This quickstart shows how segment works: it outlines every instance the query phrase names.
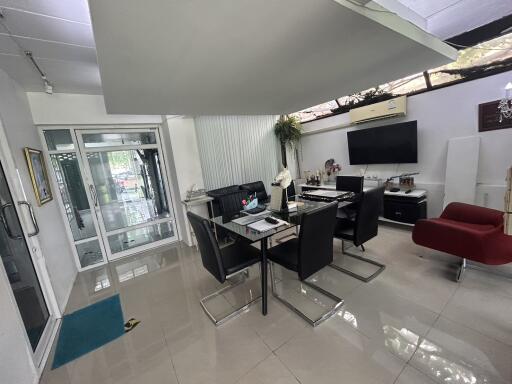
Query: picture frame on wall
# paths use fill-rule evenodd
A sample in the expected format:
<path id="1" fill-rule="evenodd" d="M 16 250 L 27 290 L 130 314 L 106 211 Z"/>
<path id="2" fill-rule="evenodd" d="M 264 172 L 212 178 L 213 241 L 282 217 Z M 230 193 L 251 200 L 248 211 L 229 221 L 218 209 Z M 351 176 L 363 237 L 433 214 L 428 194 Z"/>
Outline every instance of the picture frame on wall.
<path id="1" fill-rule="evenodd" d="M 32 184 L 38 205 L 41 206 L 53 199 L 47 170 L 46 168 L 42 151 L 26 147 L 24 150 L 25 156 L 27 163 Z"/>
<path id="2" fill-rule="evenodd" d="M 495 101 L 479 104 L 479 132 L 485 132 L 504 129 L 508 129 L 512 128 L 512 119 L 504 119 L 500 122 L 500 115 L 498 107 L 500 102 L 499 99 Z"/>

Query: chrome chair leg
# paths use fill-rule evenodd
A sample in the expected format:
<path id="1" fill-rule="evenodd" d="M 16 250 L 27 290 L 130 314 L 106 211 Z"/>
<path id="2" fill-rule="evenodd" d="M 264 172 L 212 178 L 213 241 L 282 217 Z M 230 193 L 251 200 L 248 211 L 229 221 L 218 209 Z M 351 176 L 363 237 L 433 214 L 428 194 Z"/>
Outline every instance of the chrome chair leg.
<path id="1" fill-rule="evenodd" d="M 278 295 L 275 289 L 275 279 L 273 269 L 273 263 L 269 261 L 270 276 L 271 282 L 271 290 L 274 297 L 280 302 L 286 306 L 309 323 L 311 326 L 315 327 L 331 317 L 339 310 L 344 303 L 344 300 L 323 289 L 315 284 L 305 281 L 299 282 L 313 289 L 318 291 L 332 300 L 335 301 L 335 305 L 329 310 L 316 319 L 312 320 L 304 313 L 299 309 L 293 305 L 288 301 L 284 299 Z"/>
<path id="2" fill-rule="evenodd" d="M 249 268 L 245 268 L 245 269 L 228 276 L 227 275 L 227 279 L 237 276 L 241 276 L 241 278 L 233 283 L 229 280 L 229 285 L 222 288 L 204 297 L 200 300 L 200 304 L 204 311 L 216 327 L 217 326 L 221 325 L 230 319 L 235 317 L 242 313 L 246 310 L 253 304 L 261 299 L 261 295 L 253 297 L 250 301 L 234 311 L 225 316 L 220 319 L 215 318 L 215 316 L 207 309 L 206 302 L 213 297 L 220 295 L 244 283 L 249 276 Z"/>
<path id="3" fill-rule="evenodd" d="M 463 258 L 460 266 L 457 272 L 456 278 L 456 282 L 460 282 L 463 278 L 467 266 L 467 262 L 465 258 Z"/>
<path id="4" fill-rule="evenodd" d="M 383 272 L 386 266 L 373 260 L 350 253 L 345 250 L 344 241 L 342 240 L 342 244 L 341 251 L 342 249 L 342 254 L 379 267 L 376 272 L 369 276 L 363 276 L 353 272 L 347 269 L 337 265 L 333 263 L 329 264 L 330 267 L 339 271 L 347 274 L 351 276 L 364 282 L 368 282 L 372 280 L 376 277 Z M 361 245 L 364 252 L 365 250 L 364 245 Z"/>

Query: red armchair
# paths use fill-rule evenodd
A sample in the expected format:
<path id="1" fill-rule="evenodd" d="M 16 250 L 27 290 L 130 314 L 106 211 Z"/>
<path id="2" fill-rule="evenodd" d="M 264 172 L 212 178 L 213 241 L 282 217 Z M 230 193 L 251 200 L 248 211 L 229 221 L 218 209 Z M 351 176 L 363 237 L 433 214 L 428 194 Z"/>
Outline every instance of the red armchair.
<path id="1" fill-rule="evenodd" d="M 512 236 L 505 235 L 503 231 L 504 220 L 502 211 L 461 203 L 450 203 L 443 212 L 440 218 L 421 220 L 417 221 L 413 231 L 412 239 L 416 244 L 464 258 L 455 280 L 460 281 L 466 266 L 466 259 L 489 265 L 500 265 L 512 262 Z"/>

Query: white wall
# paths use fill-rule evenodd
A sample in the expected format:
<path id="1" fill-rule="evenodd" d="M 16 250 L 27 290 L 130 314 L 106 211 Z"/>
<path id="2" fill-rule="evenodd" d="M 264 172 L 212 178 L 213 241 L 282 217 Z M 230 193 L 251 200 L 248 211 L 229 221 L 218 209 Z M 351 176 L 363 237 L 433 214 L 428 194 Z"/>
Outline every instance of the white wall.
<path id="1" fill-rule="evenodd" d="M 502 98 L 504 85 L 512 79 L 512 71 L 414 96 L 408 98 L 408 112 L 405 118 L 383 120 L 354 127 L 336 129 L 305 136 L 301 139 L 302 151 L 302 171 L 321 169 L 328 158 L 334 158 L 342 165 L 344 174 L 357 174 L 362 166 L 349 166 L 346 131 L 390 124 L 397 122 L 418 120 L 418 164 L 384 165 L 369 165 L 366 175 L 375 175 L 384 178 L 405 172 L 421 172 L 415 178 L 418 186 L 429 191 L 429 216 L 437 216 L 442 208 L 447 151 L 447 142 L 451 138 L 477 135 L 481 137 L 480 157 L 477 182 L 477 204 L 502 210 L 506 169 L 512 165 L 512 129 L 478 133 L 478 104 Z M 317 130 L 340 126 L 349 122 L 347 113 L 304 124 L 305 131 L 310 132 Z"/>
<path id="2" fill-rule="evenodd" d="M 0 113 L 8 143 L 21 179 L 22 185 L 27 199 L 33 206 L 39 223 L 40 233 L 37 238 L 41 248 L 57 299 L 59 307 L 63 312 L 77 273 L 70 246 L 64 234 L 65 230 L 56 199 L 38 207 L 32 187 L 31 181 L 23 151 L 24 146 L 42 150 L 40 140 L 35 127 L 33 123 L 27 98 L 25 92 L 0 69 Z M 58 191 L 52 190 L 54 195 Z"/>
<path id="3" fill-rule="evenodd" d="M 27 96 L 29 101 L 33 120 L 35 125 L 49 124 L 47 125 L 70 124 L 77 125 L 100 124 L 160 124 L 162 120 L 161 116 L 131 115 L 108 115 L 105 108 L 104 99 L 102 95 L 65 94 L 57 93 L 50 95 L 43 92 L 27 92 Z"/>
<path id="4" fill-rule="evenodd" d="M 170 135 L 170 140 L 174 157 L 174 165 L 176 170 L 180 199 L 183 200 L 186 198 L 186 193 L 194 183 L 197 189 L 204 188 L 204 184 L 202 170 L 200 160 L 194 121 L 193 117 L 173 116 L 167 116 L 166 121 L 166 125 Z M 207 215 L 207 207 L 204 205 L 195 207 L 194 206 L 193 211 L 199 214 Z M 183 230 L 183 239 L 191 246 L 193 241 L 188 230 Z M 180 208 L 183 214 L 183 218 L 187 224 L 185 207 L 180 203 Z"/>

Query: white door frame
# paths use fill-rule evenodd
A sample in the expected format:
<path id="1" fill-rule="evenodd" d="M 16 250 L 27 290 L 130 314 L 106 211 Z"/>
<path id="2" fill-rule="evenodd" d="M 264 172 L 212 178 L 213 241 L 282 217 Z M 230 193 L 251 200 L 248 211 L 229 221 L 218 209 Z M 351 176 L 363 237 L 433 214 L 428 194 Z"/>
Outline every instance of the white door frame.
<path id="1" fill-rule="evenodd" d="M 32 358 L 35 369 L 39 376 L 41 375 L 60 324 L 61 314 L 42 251 L 37 236 L 33 236 L 29 237 L 28 234 L 34 231 L 31 217 L 29 212 L 18 204 L 14 204 L 15 209 L 19 219 L 30 256 L 36 272 L 49 313 L 49 317 L 46 325 L 37 347 L 35 351 L 33 351 L 20 314 L 18 309 L 17 314 L 20 325 L 23 329 L 27 349 L 29 354 Z M 14 202 L 27 201 L 26 195 L 7 140 L 4 129 L 2 120 L 0 118 L 0 159 L 8 184 L 9 189 Z M 8 282 L 8 278 L 2 263 L 0 263 L 0 270 L 1 278 Z M 15 307 L 18 308 L 12 289 L 9 289 L 9 295 Z"/>
<path id="2" fill-rule="evenodd" d="M 50 177 L 53 190 L 59 192 L 54 194 L 54 198 L 58 201 L 59 208 L 66 232 L 73 254 L 76 266 L 79 271 L 83 271 L 95 268 L 107 264 L 107 254 L 102 240 L 101 240 L 99 224 L 95 214 L 91 214 L 92 219 L 96 232 L 96 236 L 88 238 L 83 240 L 75 241 L 69 223 L 64 202 L 60 192 L 58 182 L 53 167 L 51 159 L 51 154 L 75 153 L 80 170 L 80 176 L 85 189 L 87 184 L 84 175 L 84 168 L 78 147 L 78 143 L 75 136 L 74 131 L 67 126 L 59 126 L 55 127 L 44 127 L 44 129 L 38 129 L 45 157 L 46 164 L 48 164 Z M 101 262 L 84 267 L 81 264 L 76 245 L 96 240 L 99 242 L 100 248 L 104 258 Z M 49 150 L 44 134 L 43 130 L 62 130 L 64 129 L 69 130 L 74 148 L 67 150 Z M 87 200 L 91 211 L 93 210 L 94 202 L 90 194 L 86 193 Z"/>
<path id="3" fill-rule="evenodd" d="M 176 212 L 174 191 L 170 186 L 166 151 L 161 140 L 160 124 L 142 124 L 138 125 L 64 125 L 38 126 L 40 134 L 48 161 L 50 154 L 76 152 L 85 190 L 91 211 L 95 211 L 94 220 L 101 248 L 105 258 L 103 262 L 95 264 L 85 268 L 81 266 L 74 246 L 75 242 L 69 229 L 69 225 L 66 224 L 69 239 L 72 245 L 79 270 L 95 268 L 122 257 L 128 256 L 171 243 L 180 240 L 180 234 L 176 217 Z M 94 185 L 89 165 L 83 157 L 86 153 L 119 150 L 138 149 L 142 148 L 157 148 L 161 159 L 161 171 L 165 189 L 167 201 L 170 209 L 171 217 L 120 229 L 120 230 L 107 232 L 102 217 L 101 209 L 96 206 L 94 196 L 87 186 Z M 122 232 L 161 223 L 162 222 L 171 222 L 174 230 L 175 236 L 128 250 L 112 254 L 108 243 L 107 235 L 116 232 Z M 156 144 L 131 146 L 127 145 L 104 147 L 85 148 L 82 138 L 82 134 L 99 133 L 112 133 L 113 131 L 117 133 L 144 132 L 155 132 Z M 65 129 L 70 131 L 74 146 L 74 150 L 63 150 L 57 151 L 48 149 L 44 135 L 43 130 L 60 130 Z M 59 193 L 59 200 L 63 218 L 67 224 L 63 202 Z M 56 179 L 52 168 L 52 181 L 56 188 Z M 82 241 L 92 240 L 93 238 Z"/>

